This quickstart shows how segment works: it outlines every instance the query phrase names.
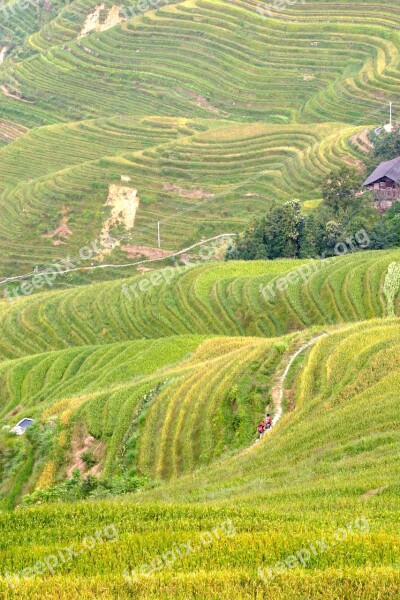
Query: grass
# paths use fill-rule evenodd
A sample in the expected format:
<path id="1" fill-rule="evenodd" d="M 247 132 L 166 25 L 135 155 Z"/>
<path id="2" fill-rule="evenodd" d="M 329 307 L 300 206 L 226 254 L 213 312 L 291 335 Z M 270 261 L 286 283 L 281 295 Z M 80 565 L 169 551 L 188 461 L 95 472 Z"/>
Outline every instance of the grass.
<path id="1" fill-rule="evenodd" d="M 272 375 L 282 359 L 278 341 L 258 338 L 206 338 L 199 336 L 181 336 L 149 341 L 135 341 L 47 353 L 1 363 L 0 376 L 2 381 L 1 416 L 5 424 L 12 425 L 27 413 L 37 422 L 44 439 L 17 440 L 14 444 L 6 429 L 2 439 L 3 447 L 12 447 L 17 468 L 10 468 L 6 463 L 2 486 L 3 505 L 11 506 L 21 497 L 20 470 L 24 475 L 24 493 L 39 487 L 52 462 L 52 482 L 61 481 L 79 455 L 86 453 L 82 437 L 83 430 L 94 438 L 90 453 L 97 444 L 104 446 L 97 462 L 104 476 L 113 477 L 133 468 L 155 481 L 169 479 L 211 463 L 218 457 L 252 443 L 258 419 L 262 418 L 269 395 Z M 22 466 L 28 461 L 31 467 L 28 471 Z M 81 464 L 83 470 L 90 473 L 90 468 Z M 36 451 L 32 458 L 32 440 Z M 288 336 L 287 346 L 294 340 Z"/>
<path id="2" fill-rule="evenodd" d="M 345 142 L 358 128 L 348 128 L 344 124 L 284 126 L 257 124 L 251 126 L 231 123 L 166 119 L 144 119 L 121 118 L 82 122 L 77 125 L 55 125 L 34 130 L 4 148 L 1 168 L 4 202 L 2 275 L 11 275 L 33 270 L 36 265 L 42 268 L 68 255 L 77 257 L 81 248 L 99 237 L 107 212 L 104 206 L 110 184 L 121 184 L 121 176 L 130 176 L 130 186 L 138 190 L 140 202 L 133 232 L 116 232 L 116 237 L 126 236 L 123 246 L 131 243 L 152 247 L 156 246 L 157 221 L 161 221 L 162 247 L 169 250 L 178 250 L 204 238 L 241 229 L 252 215 L 262 215 L 273 200 L 285 201 L 295 196 L 305 200 L 315 197 L 315 191 L 328 171 L 343 160 L 354 160 L 356 155 Z M 58 237 L 46 237 L 60 225 L 65 214 L 72 235 L 60 238 L 61 244 L 53 244 Z M 119 250 L 106 259 L 108 263 L 127 263 L 127 253 Z M 24 243 L 25 250 L 21 249 L 19 230 L 14 226 L 21 218 L 26 236 Z M 312 179 L 306 175 L 312 163 L 316 163 Z M 208 131 L 199 133 L 195 128 L 199 124 Z M 333 138 L 319 146 L 326 136 L 333 134 Z M 63 149 L 62 155 L 57 151 L 61 144 Z M 82 263 L 90 267 L 91 260 Z M 94 265 L 100 261 L 94 256 Z"/>
<path id="3" fill-rule="evenodd" d="M 20 137 L 0 148 L 0 248 L 3 256 L 0 277 L 23 273 L 77 253 L 87 242 L 98 238 L 107 213 L 104 207 L 110 183 L 120 183 L 122 175 L 128 175 L 141 200 L 133 232 L 126 232 L 130 243 L 155 248 L 158 221 L 162 221 L 162 243 L 165 250 L 178 250 L 205 237 L 241 229 L 251 216 L 264 213 L 271 202 L 299 198 L 312 208 L 320 196 L 319 185 L 327 172 L 344 161 L 359 165 L 363 154 L 352 138 L 382 122 L 385 102 L 396 99 L 398 87 L 398 10 L 382 13 L 379 3 L 338 4 L 327 7 L 322 20 L 319 3 L 295 5 L 265 21 L 257 14 L 254 2 L 230 4 L 215 1 L 179 2 L 148 11 L 104 32 L 77 38 L 92 5 L 86 0 L 67 3 L 53 3 L 51 10 L 17 11 L 5 26 L 3 36 L 11 51 L 0 68 L 0 81 L 11 94 L 18 94 L 23 100 L 0 94 L 0 122 L 12 123 L 12 131 L 28 127 Z M 56 229 L 66 213 L 72 235 L 58 239 L 42 237 Z M 126 263 L 126 251 L 115 250 L 111 263 Z M 92 282 L 93 276 L 75 275 L 70 283 Z M 209 201 L 209 195 L 216 195 L 216 202 Z"/>
<path id="4" fill-rule="evenodd" d="M 400 374 L 397 356 L 399 319 L 381 319 L 335 328 L 311 350 L 294 380 L 296 408 L 287 414 L 267 439 L 248 449 L 222 458 L 153 490 L 143 492 L 123 501 L 49 505 L 1 515 L 2 545 L 8 552 L 3 561 L 4 572 L 16 573 L 67 546 L 81 552 L 73 561 L 58 565 L 55 575 L 46 574 L 18 584 L 13 592 L 3 578 L 4 595 L 15 593 L 17 597 L 28 598 L 40 593 L 47 597 L 59 593 L 68 584 L 68 598 L 79 592 L 84 597 L 96 596 L 101 588 L 109 599 L 117 593 L 126 598 L 134 591 L 150 598 L 171 596 L 175 598 L 227 597 L 233 591 L 240 598 L 261 597 L 267 590 L 280 598 L 348 598 L 352 597 L 375 598 L 378 586 L 383 599 L 398 594 L 397 502 L 398 486 L 393 476 L 398 442 L 398 406 L 393 400 L 393 388 Z M 268 569 L 322 538 L 325 546 L 304 564 L 267 578 L 267 589 L 258 573 L 258 568 Z M 196 550 L 187 557 L 175 557 L 171 565 L 149 575 L 137 573 L 144 564 L 189 541 Z M 190 359 L 192 363 L 219 352 L 226 357 L 226 351 L 217 340 L 203 343 Z M 106 525 L 113 526 L 113 541 L 104 541 L 89 551 L 85 540 L 103 529 Z M 164 458 L 174 455 L 174 447 L 164 449 Z M 218 538 L 207 533 L 219 530 Z M 130 587 L 127 574 L 133 579 Z"/>
<path id="5" fill-rule="evenodd" d="M 302 330 L 317 325 L 325 325 L 359 321 L 386 314 L 386 300 L 382 289 L 389 264 L 398 260 L 399 250 L 386 251 L 363 251 L 338 258 L 332 263 L 320 261 L 310 268 L 307 261 L 293 261 L 209 263 L 183 270 L 177 269 L 169 284 L 164 278 L 145 292 L 140 292 L 139 283 L 146 275 L 63 291 L 46 292 L 30 297 L 15 299 L 13 304 L 2 300 L 0 357 L 12 359 L 38 353 L 78 346 L 105 344 L 142 338 L 152 339 L 180 335 L 261 336 L 272 337 Z M 302 267 L 308 268 L 295 284 L 280 292 L 276 286 L 276 282 Z"/>

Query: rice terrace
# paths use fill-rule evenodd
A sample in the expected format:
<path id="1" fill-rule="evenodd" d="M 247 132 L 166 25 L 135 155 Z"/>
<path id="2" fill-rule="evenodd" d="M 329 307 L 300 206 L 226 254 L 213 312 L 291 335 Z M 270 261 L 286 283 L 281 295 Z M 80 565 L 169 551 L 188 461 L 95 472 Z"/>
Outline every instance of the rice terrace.
<path id="1" fill-rule="evenodd" d="M 0 598 L 8 599 L 291 600 L 390 600 L 400 598 L 400 8 L 386 0 L 125 0 L 0 0 Z"/>

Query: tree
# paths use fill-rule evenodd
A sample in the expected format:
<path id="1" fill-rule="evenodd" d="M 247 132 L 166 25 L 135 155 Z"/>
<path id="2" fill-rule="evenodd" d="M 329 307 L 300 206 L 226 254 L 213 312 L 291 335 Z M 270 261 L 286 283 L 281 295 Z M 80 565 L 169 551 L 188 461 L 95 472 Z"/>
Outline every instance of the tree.
<path id="1" fill-rule="evenodd" d="M 269 258 L 266 252 L 266 249 L 264 241 L 265 217 L 263 217 L 251 221 L 244 232 L 237 238 L 237 242 L 230 244 L 225 255 L 225 260 L 260 260 Z"/>
<path id="2" fill-rule="evenodd" d="M 275 222 L 281 232 L 283 245 L 281 253 L 282 256 L 290 258 L 294 258 L 299 257 L 301 240 L 306 218 L 302 210 L 301 204 L 299 200 L 287 201 L 276 215 L 277 218 Z"/>
<path id="3" fill-rule="evenodd" d="M 374 136 L 373 141 L 374 146 L 367 162 L 370 170 L 376 168 L 381 162 L 391 160 L 400 156 L 400 127 L 396 127 L 390 134 L 384 131 L 380 134 Z"/>
<path id="4" fill-rule="evenodd" d="M 323 250 L 321 243 L 323 232 L 323 226 L 314 214 L 312 212 L 305 220 L 300 242 L 300 250 L 299 254 L 300 258 L 318 257 Z"/>
<path id="5" fill-rule="evenodd" d="M 360 180 L 358 172 L 346 166 L 331 173 L 323 184 L 323 201 L 313 213 L 307 214 L 302 211 L 301 203 L 297 200 L 289 201 L 281 205 L 273 206 L 266 216 L 252 221 L 238 239 L 237 243 L 229 247 L 225 256 L 225 260 L 254 260 L 284 258 L 304 258 L 324 255 L 331 256 L 339 252 L 340 247 L 353 252 L 366 246 L 356 239 L 354 235 L 362 231 L 370 249 L 388 248 L 400 245 L 400 203 L 396 203 L 388 212 L 381 216 L 376 210 L 370 193 L 358 194 Z"/>
<path id="6" fill-rule="evenodd" d="M 398 246 L 400 245 L 400 203 L 395 203 L 378 221 L 372 231 L 372 245 L 374 249 L 386 249 Z"/>
<path id="7" fill-rule="evenodd" d="M 252 221 L 240 237 L 236 245 L 229 247 L 225 256 L 226 260 L 250 260 L 273 259 L 280 257 L 294 258 L 300 256 L 301 240 L 306 218 L 302 211 L 300 202 L 297 200 L 287 202 L 280 206 L 274 206 L 265 217 Z"/>
<path id="8" fill-rule="evenodd" d="M 342 212 L 354 209 L 354 205 L 358 202 L 356 194 L 360 189 L 361 183 L 359 174 L 357 170 L 348 166 L 344 166 L 339 169 L 331 172 L 325 181 L 323 182 L 322 189 L 323 204 L 332 211 L 333 216 L 337 216 Z"/>

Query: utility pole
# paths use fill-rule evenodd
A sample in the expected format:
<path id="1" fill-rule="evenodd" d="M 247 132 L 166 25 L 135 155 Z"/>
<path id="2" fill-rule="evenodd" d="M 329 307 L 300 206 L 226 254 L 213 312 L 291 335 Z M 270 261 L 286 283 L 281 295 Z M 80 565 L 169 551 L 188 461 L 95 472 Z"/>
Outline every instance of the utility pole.
<path id="1" fill-rule="evenodd" d="M 161 244 L 160 229 L 160 221 L 158 221 L 158 248 L 161 248 Z"/>

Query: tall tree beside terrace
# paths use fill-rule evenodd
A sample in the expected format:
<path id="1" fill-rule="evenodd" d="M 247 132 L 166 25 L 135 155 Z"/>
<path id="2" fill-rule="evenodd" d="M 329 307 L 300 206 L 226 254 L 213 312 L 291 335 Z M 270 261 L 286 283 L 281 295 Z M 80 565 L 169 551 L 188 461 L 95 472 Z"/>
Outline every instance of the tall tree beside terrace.
<path id="1" fill-rule="evenodd" d="M 301 239 L 300 258 L 307 258 L 311 257 L 313 258 L 319 256 L 325 249 L 322 243 L 324 232 L 324 227 L 320 219 L 318 219 L 318 215 L 311 214 L 306 219 L 303 230 Z"/>
<path id="2" fill-rule="evenodd" d="M 279 239 L 280 247 L 275 248 L 274 237 L 271 240 L 271 254 L 275 254 L 275 250 L 279 253 L 270 257 L 275 258 L 279 256 L 290 258 L 297 258 L 300 256 L 301 240 L 306 218 L 302 210 L 301 203 L 297 200 L 285 202 L 281 207 L 278 207 L 270 213 L 270 217 L 267 221 L 268 229 L 267 229 L 269 236 L 272 232 L 276 239 Z"/>
<path id="3" fill-rule="evenodd" d="M 226 260 L 240 259 L 245 260 L 275 259 L 279 257 L 296 258 L 300 256 L 302 237 L 306 219 L 298 200 L 293 200 L 272 208 L 266 216 L 252 221 L 240 236 L 236 245 L 231 245 L 226 254 Z"/>
<path id="4" fill-rule="evenodd" d="M 267 254 L 264 237 L 266 217 L 264 217 L 257 219 L 253 219 L 249 224 L 244 232 L 238 236 L 238 242 L 229 244 L 225 257 L 226 260 L 264 260 L 269 258 Z"/>
<path id="5" fill-rule="evenodd" d="M 331 172 L 323 184 L 322 189 L 323 204 L 332 210 L 333 215 L 338 216 L 343 212 L 347 212 L 349 209 L 353 209 L 358 200 L 357 199 L 356 192 L 360 190 L 360 176 L 357 170 L 348 166 L 344 166 L 337 170 Z"/>
<path id="6" fill-rule="evenodd" d="M 379 135 L 374 136 L 373 141 L 373 149 L 367 161 L 368 167 L 371 171 L 377 167 L 381 162 L 391 160 L 400 156 L 400 127 L 396 127 L 392 133 L 383 132 Z"/>

